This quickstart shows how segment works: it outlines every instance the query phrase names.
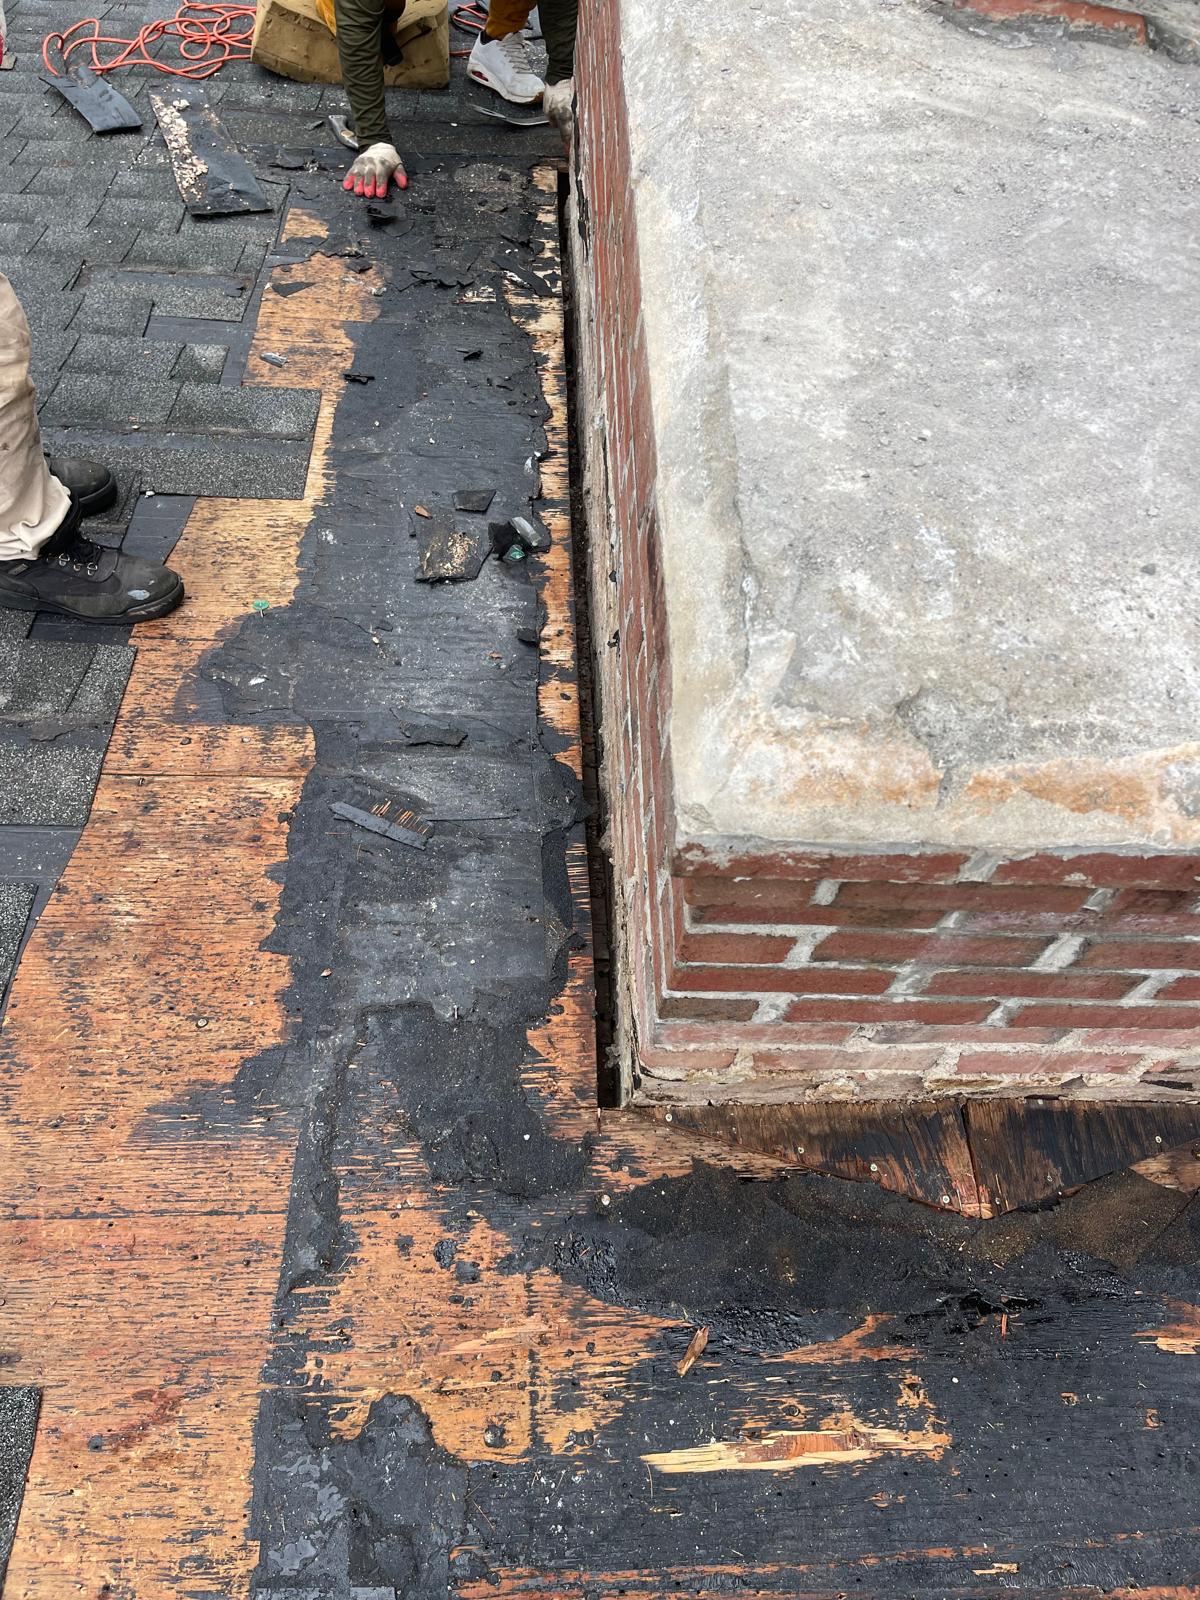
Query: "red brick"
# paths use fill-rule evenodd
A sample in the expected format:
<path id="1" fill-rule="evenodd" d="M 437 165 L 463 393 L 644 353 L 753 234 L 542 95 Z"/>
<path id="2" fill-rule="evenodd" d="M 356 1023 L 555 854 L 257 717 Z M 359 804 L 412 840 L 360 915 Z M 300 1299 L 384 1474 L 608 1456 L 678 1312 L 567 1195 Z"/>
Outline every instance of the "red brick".
<path id="1" fill-rule="evenodd" d="M 916 960 L 940 966 L 948 964 L 1010 966 L 1032 963 L 1047 947 L 1046 939 L 999 938 L 993 939 L 963 937 L 956 933 L 930 934 L 848 931 L 834 934 L 823 940 L 813 952 L 813 962 L 856 961 L 898 964 Z"/>
<path id="2" fill-rule="evenodd" d="M 1155 1001 L 1187 1001 L 1200 1000 L 1200 977 L 1184 977 L 1176 979 L 1158 991 L 1154 997 Z"/>
<path id="3" fill-rule="evenodd" d="M 751 1048 L 810 1047 L 820 1045 L 844 1045 L 854 1036 L 856 1024 L 794 1023 L 775 1022 L 766 1024 L 745 1023 L 738 1027 L 737 1041 Z M 728 1041 L 728 1031 L 723 1025 L 704 1021 L 662 1021 L 653 1032 L 654 1041 L 662 1047 L 682 1048 L 693 1045 L 707 1047 Z"/>
<path id="4" fill-rule="evenodd" d="M 1102 914 L 1115 921 L 1143 917 L 1155 918 L 1173 914 L 1191 916 L 1196 925 L 1196 931 L 1200 935 L 1200 917 L 1189 910 L 1197 901 L 1197 890 L 1125 889 L 1116 894 Z"/>
<path id="5" fill-rule="evenodd" d="M 798 913 L 810 905 L 818 880 L 757 879 L 745 882 L 720 878 L 690 877 L 679 879 L 684 887 L 685 899 L 690 906 L 707 906 L 718 907 L 733 904 L 761 907 L 781 906 Z"/>
<path id="6" fill-rule="evenodd" d="M 1002 863 L 992 875 L 990 882 L 1028 884 L 1085 883 L 1093 887 L 1138 887 L 1200 890 L 1200 857 L 1193 855 L 1157 855 L 1135 856 L 1099 853 L 1070 856 L 1041 855 Z"/>
<path id="7" fill-rule="evenodd" d="M 720 991 L 748 994 L 773 992 L 802 994 L 812 993 L 862 995 L 871 996 L 881 994 L 890 986 L 893 974 L 870 968 L 793 969 L 776 966 L 755 967 L 721 966 L 677 966 L 666 987 L 689 992 Z"/>
<path id="8" fill-rule="evenodd" d="M 1028 1026 L 1072 1029 L 1127 1028 L 1143 1030 L 1200 1028 L 1200 1008 L 1149 1004 L 1129 1007 L 1088 1005 L 1044 1004 L 1031 1003 L 1022 1007 L 1006 1026 L 1018 1029 Z"/>
<path id="9" fill-rule="evenodd" d="M 876 1029 L 871 1042 L 883 1046 L 903 1046 L 937 1043 L 956 1046 L 975 1044 L 992 1047 L 999 1041 L 1008 1039 L 1008 1033 L 993 1026 L 974 1026 L 963 1024 L 956 1026 L 907 1024 L 885 1024 Z M 1039 1029 L 1023 1028 L 1013 1043 L 1053 1045 L 1060 1041 L 1068 1030 L 1048 1027 Z M 1089 1044 L 1099 1043 L 1089 1038 Z"/>
<path id="10" fill-rule="evenodd" d="M 938 910 L 891 910 L 802 904 L 796 907 L 744 905 L 735 904 L 692 907 L 692 919 L 696 924 L 730 926 L 740 923 L 767 925 L 853 927 L 888 929 L 932 930 L 942 918 Z"/>
<path id="11" fill-rule="evenodd" d="M 887 1001 L 801 999 L 791 1005 L 786 1014 L 787 1021 L 832 1021 L 849 1020 L 857 1023 L 906 1022 L 951 1024 L 983 1022 L 993 1008 L 989 1002 L 981 1003 L 923 1001 L 919 999 Z"/>
<path id="12" fill-rule="evenodd" d="M 1200 1048 L 1200 1042 L 1193 1028 L 1176 1028 L 1149 1029 L 1131 1026 L 1123 1028 L 1102 1028 L 1089 1032 L 1086 1042 L 1090 1048 L 1099 1050 L 1118 1049 L 1166 1050 L 1171 1049 L 1194 1052 Z M 1029 1038 L 1028 1032 L 1022 1031 L 1021 1042 Z"/>
<path id="13" fill-rule="evenodd" d="M 663 1049 L 653 1044 L 639 1042 L 638 1055 L 643 1065 L 651 1069 L 659 1068 L 668 1071 L 679 1071 L 684 1064 L 691 1072 L 720 1072 L 732 1065 L 736 1055 L 736 1050 L 691 1050 Z"/>
<path id="14" fill-rule="evenodd" d="M 1069 913 L 1080 909 L 1092 891 L 1085 887 L 1053 886 L 996 885 L 989 883 L 906 884 L 852 882 L 842 884 L 833 906 L 935 908 L 942 912 L 954 910 L 978 910 Z"/>
<path id="15" fill-rule="evenodd" d="M 772 965 L 782 962 L 794 946 L 793 938 L 741 933 L 699 933 L 684 929 L 676 938 L 677 955 L 680 960 L 691 963 L 753 964 Z"/>
<path id="16" fill-rule="evenodd" d="M 1130 1074 L 1141 1065 L 1141 1053 L 1059 1052 L 1019 1050 L 1010 1052 L 965 1052 L 959 1059 L 956 1070 L 961 1075 L 995 1075 L 1006 1074 L 1035 1076 L 1061 1073 L 1117 1072 Z"/>
<path id="17" fill-rule="evenodd" d="M 896 1072 L 921 1072 L 934 1068 L 944 1053 L 941 1049 L 900 1052 L 879 1050 L 869 1046 L 851 1050 L 824 1047 L 807 1043 L 795 1044 L 774 1042 L 752 1048 L 755 1077 L 777 1077 L 794 1074 L 820 1075 L 887 1071 Z M 656 1034 L 652 1046 L 658 1050 L 672 1049 L 672 1045 Z M 679 1030 L 676 1024 L 662 1031 L 673 1035 Z M 842 1029 L 839 1038 L 847 1037 L 852 1030 Z M 676 1050 L 675 1060 L 683 1059 L 683 1053 Z"/>
<path id="18" fill-rule="evenodd" d="M 685 996 L 672 994 L 659 998 L 658 1013 L 663 1020 L 712 1020 L 736 1022 L 746 1022 L 752 1020 L 757 1010 L 758 1001 L 754 999 L 740 999 L 733 995 L 716 997 L 708 996 Z"/>
<path id="19" fill-rule="evenodd" d="M 1081 968 L 1170 970 L 1177 969 L 1200 969 L 1200 941 L 1132 940 L 1104 939 L 1089 945 L 1075 964 Z"/>
<path id="20" fill-rule="evenodd" d="M 1146 18 L 1139 13 L 1086 0 L 953 0 L 955 9 L 972 12 L 986 21 L 1002 25 L 1030 21 L 1040 21 L 1062 25 L 1069 29 L 1080 29 L 1112 35 L 1118 40 L 1146 47 L 1149 41 Z"/>
<path id="21" fill-rule="evenodd" d="M 974 934 L 1006 933 L 1059 935 L 1070 932 L 1101 935 L 1110 933 L 1128 938 L 1140 935 L 1159 936 L 1177 936 L 1200 935 L 1200 918 L 1186 912 L 1151 914 L 1144 913 L 1120 915 L 1110 909 L 1053 915 L 1042 913 L 963 913 L 956 931 Z M 1185 901 L 1194 897 L 1182 896 Z"/>
<path id="22" fill-rule="evenodd" d="M 812 851 L 747 852 L 728 855 L 715 855 L 708 846 L 696 841 L 683 842 L 676 850 L 672 869 L 681 875 L 732 878 L 864 879 L 909 882 L 951 882 L 969 858 L 961 852 L 945 852 L 843 855 Z"/>
<path id="23" fill-rule="evenodd" d="M 1016 969 L 987 969 L 935 973 L 921 988 L 921 995 L 941 995 L 991 997 L 996 1001 L 1018 997 L 1044 999 L 1119 1000 L 1142 979 L 1136 974 L 1076 974 L 1068 972 L 1034 972 Z"/>

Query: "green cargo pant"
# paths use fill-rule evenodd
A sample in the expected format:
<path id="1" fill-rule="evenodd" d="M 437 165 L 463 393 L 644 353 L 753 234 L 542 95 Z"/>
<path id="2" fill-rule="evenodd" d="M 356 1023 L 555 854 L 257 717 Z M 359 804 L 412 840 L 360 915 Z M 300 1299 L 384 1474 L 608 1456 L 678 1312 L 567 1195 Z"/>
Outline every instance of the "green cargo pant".
<path id="1" fill-rule="evenodd" d="M 360 150 L 378 143 L 396 144 L 386 120 L 382 34 L 385 21 L 393 22 L 401 8 L 387 0 L 335 0 L 337 39 L 342 74 Z M 554 83 L 572 76 L 579 0 L 540 0 L 539 14 L 549 58 L 546 82 Z M 502 36 L 523 26 L 533 8 L 534 0 L 493 0 L 491 26 L 494 36 Z"/>

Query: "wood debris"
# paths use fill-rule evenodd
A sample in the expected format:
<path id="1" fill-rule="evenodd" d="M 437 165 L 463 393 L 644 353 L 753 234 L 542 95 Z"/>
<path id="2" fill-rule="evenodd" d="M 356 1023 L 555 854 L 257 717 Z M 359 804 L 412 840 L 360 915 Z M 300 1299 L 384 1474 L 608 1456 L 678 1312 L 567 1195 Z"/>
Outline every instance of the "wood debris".
<path id="1" fill-rule="evenodd" d="M 707 1325 L 697 1330 L 690 1341 L 684 1354 L 677 1365 L 677 1372 L 680 1377 L 686 1376 L 690 1371 L 706 1348 L 709 1340 L 709 1329 Z"/>

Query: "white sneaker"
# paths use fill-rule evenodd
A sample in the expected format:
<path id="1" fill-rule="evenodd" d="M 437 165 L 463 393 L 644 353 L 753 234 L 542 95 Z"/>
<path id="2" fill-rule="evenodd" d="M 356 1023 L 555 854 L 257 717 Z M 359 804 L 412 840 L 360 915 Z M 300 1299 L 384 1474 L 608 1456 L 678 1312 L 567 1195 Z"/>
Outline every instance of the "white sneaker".
<path id="1" fill-rule="evenodd" d="M 527 104 L 537 101 L 543 93 L 544 83 L 533 70 L 526 45 L 520 34 L 513 33 L 500 40 L 491 40 L 481 34 L 472 48 L 468 61 L 468 73 L 473 80 L 481 82 L 508 101 L 519 104 Z"/>

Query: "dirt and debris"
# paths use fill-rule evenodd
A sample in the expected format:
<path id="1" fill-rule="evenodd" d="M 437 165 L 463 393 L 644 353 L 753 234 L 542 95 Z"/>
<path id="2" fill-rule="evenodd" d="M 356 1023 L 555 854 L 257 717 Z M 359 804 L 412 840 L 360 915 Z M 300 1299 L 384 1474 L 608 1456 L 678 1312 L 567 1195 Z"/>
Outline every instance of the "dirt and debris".
<path id="1" fill-rule="evenodd" d="M 482 487 L 484 488 L 462 489 L 456 490 L 453 497 L 453 503 L 456 510 L 473 513 L 486 514 L 495 498 L 496 491 L 494 487 Z"/>
<path id="2" fill-rule="evenodd" d="M 211 217 L 271 211 L 271 206 L 244 155 L 240 152 L 196 84 L 187 89 L 150 93 L 150 100 L 167 146 L 178 188 L 190 215 Z"/>
<path id="3" fill-rule="evenodd" d="M 97 134 L 140 130 L 143 125 L 141 117 L 128 100 L 109 83 L 82 63 L 57 75 L 43 74 L 44 80 L 68 101 Z"/>
<path id="4" fill-rule="evenodd" d="M 684 1354 L 677 1364 L 677 1372 L 679 1377 L 686 1377 L 707 1347 L 709 1340 L 709 1330 L 706 1326 L 698 1329 L 691 1339 Z"/>
<path id="5" fill-rule="evenodd" d="M 440 512 L 427 513 L 418 534 L 420 542 L 417 580 L 424 583 L 461 582 L 477 578 L 492 548 L 491 540 L 485 530 L 461 527 L 450 513 Z"/>
<path id="6" fill-rule="evenodd" d="M 488 525 L 492 551 L 502 560 L 524 559 L 528 554 L 543 553 L 549 548 L 549 535 L 543 526 L 523 517 L 514 517 L 504 522 L 493 522 Z"/>

